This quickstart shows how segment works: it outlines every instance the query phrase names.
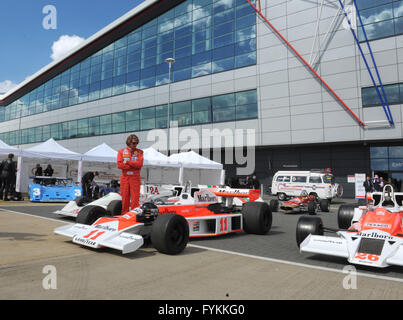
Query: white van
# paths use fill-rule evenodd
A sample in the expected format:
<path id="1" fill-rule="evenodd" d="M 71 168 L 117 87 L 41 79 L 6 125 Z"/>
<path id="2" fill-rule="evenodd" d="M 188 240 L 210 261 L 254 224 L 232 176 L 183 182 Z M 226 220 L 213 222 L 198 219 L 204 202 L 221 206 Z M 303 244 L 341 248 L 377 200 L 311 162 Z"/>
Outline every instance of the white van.
<path id="1" fill-rule="evenodd" d="M 272 182 L 271 192 L 273 195 L 277 195 L 279 200 L 282 201 L 286 200 L 289 196 L 299 196 L 304 189 L 309 194 L 314 195 L 321 199 L 326 199 L 330 200 L 336 197 L 341 197 L 343 193 L 342 185 L 335 183 L 333 174 L 322 171 L 278 171 L 274 176 Z"/>

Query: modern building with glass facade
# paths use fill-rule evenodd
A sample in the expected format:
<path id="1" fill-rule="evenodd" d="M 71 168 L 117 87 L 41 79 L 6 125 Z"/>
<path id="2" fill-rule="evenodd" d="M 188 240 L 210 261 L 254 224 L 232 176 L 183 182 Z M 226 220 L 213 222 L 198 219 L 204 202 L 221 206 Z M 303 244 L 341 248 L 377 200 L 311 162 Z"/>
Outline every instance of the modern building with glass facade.
<path id="1" fill-rule="evenodd" d="M 394 124 L 371 129 L 362 125 L 350 114 L 349 109 L 365 124 L 384 121 L 386 117 L 381 101 L 338 1 L 276 0 L 251 1 L 262 9 L 262 13 L 302 56 L 346 105 L 341 104 L 335 96 L 256 12 L 247 0 L 147 0 L 94 35 L 63 58 L 48 65 L 4 96 L 0 102 L 0 139 L 11 145 L 28 147 L 52 138 L 73 151 L 84 152 L 103 142 L 116 149 L 123 147 L 127 133 L 137 133 L 143 148 L 153 145 L 149 134 L 156 129 L 167 130 L 168 120 L 176 122 L 179 138 L 176 149 L 191 148 L 204 154 L 215 151 L 211 144 L 206 151 L 202 142 L 203 130 L 222 132 L 222 146 L 229 148 L 240 146 L 235 139 L 224 138 L 237 130 L 252 136 L 256 147 L 255 171 L 266 190 L 275 171 L 287 168 L 300 169 L 331 168 L 349 195 L 353 187 L 347 183 L 347 174 L 377 172 L 400 182 L 403 178 L 402 106 L 403 100 L 403 1 L 381 0 L 356 0 L 359 16 L 349 15 L 358 26 L 355 32 L 367 58 L 370 53 L 364 40 L 367 35 L 376 63 L 371 70 L 379 73 L 386 94 Z M 224 148 L 219 148 L 229 176 L 234 175 L 237 164 L 225 159 Z M 190 129 L 198 133 L 198 141 L 185 139 Z M 354 7 L 351 1 L 341 1 L 346 7 Z M 170 68 L 166 58 L 175 58 Z M 361 22 L 365 27 L 366 34 L 362 33 Z"/>

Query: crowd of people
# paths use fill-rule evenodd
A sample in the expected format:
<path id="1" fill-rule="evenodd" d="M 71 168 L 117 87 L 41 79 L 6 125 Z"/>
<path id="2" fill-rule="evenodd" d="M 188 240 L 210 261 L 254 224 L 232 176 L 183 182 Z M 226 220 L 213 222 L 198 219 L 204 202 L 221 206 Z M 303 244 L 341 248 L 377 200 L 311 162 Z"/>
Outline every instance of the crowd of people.
<path id="1" fill-rule="evenodd" d="M 396 185 L 394 181 L 389 177 L 386 182 L 382 176 L 374 175 L 373 179 L 369 176 L 366 177 L 366 182 L 365 180 L 363 184 L 366 192 L 379 192 L 383 190 L 383 188 L 386 184 L 391 185 L 396 191 Z"/>

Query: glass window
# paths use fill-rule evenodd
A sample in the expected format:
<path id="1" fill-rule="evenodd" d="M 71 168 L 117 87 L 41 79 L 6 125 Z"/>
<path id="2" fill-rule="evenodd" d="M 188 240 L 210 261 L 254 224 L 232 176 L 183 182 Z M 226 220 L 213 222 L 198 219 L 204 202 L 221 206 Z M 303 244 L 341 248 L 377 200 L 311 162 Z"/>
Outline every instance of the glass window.
<path id="1" fill-rule="evenodd" d="M 236 116 L 235 107 L 233 107 L 227 108 L 229 107 L 225 108 L 213 110 L 213 122 L 232 121 L 236 119 Z"/>
<path id="2" fill-rule="evenodd" d="M 278 176 L 276 181 L 279 182 L 289 182 L 291 181 L 291 177 L 289 176 Z"/>
<path id="3" fill-rule="evenodd" d="M 212 71 L 213 73 L 218 72 L 220 72 L 233 69 L 235 65 L 235 60 L 234 56 L 229 58 L 217 61 L 214 61 L 212 64 Z"/>
<path id="4" fill-rule="evenodd" d="M 378 170 L 381 171 L 388 171 L 389 169 L 388 163 L 388 159 L 371 159 L 371 169 L 374 171 Z"/>
<path id="5" fill-rule="evenodd" d="M 150 118 L 152 119 L 146 119 L 141 121 L 140 126 L 140 130 L 150 130 L 155 128 L 155 118 Z"/>
<path id="6" fill-rule="evenodd" d="M 191 101 L 187 101 L 183 102 L 175 103 L 173 105 L 173 114 L 178 114 L 187 113 L 191 112 Z"/>
<path id="7" fill-rule="evenodd" d="M 155 107 L 149 107 L 151 108 L 146 108 L 140 109 L 140 119 L 142 120 L 146 119 L 155 118 Z"/>
<path id="8" fill-rule="evenodd" d="M 140 130 L 140 124 L 139 120 L 134 121 L 126 122 L 126 130 L 127 132 L 138 131 Z"/>
<path id="9" fill-rule="evenodd" d="M 227 95 L 222 95 L 213 97 L 212 100 L 212 104 L 213 110 L 218 109 L 225 108 L 231 106 L 235 106 L 235 94 L 225 94 Z"/>
<path id="10" fill-rule="evenodd" d="M 322 178 L 319 176 L 311 176 L 309 179 L 309 183 L 322 183 Z"/>
<path id="11" fill-rule="evenodd" d="M 247 119 L 257 118 L 258 116 L 257 104 L 246 104 L 248 105 L 237 106 L 236 109 L 236 120 L 240 120 Z"/>
<path id="12" fill-rule="evenodd" d="M 389 159 L 389 170 L 392 171 L 402 171 L 403 169 L 403 158 L 397 158 L 395 159 Z"/>
<path id="13" fill-rule="evenodd" d="M 236 102 L 237 106 L 241 105 L 250 104 L 256 104 L 257 102 L 257 94 L 256 90 L 250 90 L 252 91 L 248 91 L 240 92 L 236 93 Z"/>
<path id="14" fill-rule="evenodd" d="M 235 11 L 232 7 L 231 9 L 224 11 L 218 13 L 213 16 L 213 21 L 215 25 L 222 23 L 235 18 Z"/>
<path id="15" fill-rule="evenodd" d="M 403 158 L 403 147 L 399 146 L 392 146 L 390 147 L 389 148 L 389 157 L 392 158 Z M 371 154 L 371 159 L 372 157 L 372 153 Z M 371 150 L 372 151 L 372 147 Z M 387 156 L 387 153 L 386 154 Z"/>
<path id="16" fill-rule="evenodd" d="M 235 57 L 235 64 L 236 68 L 239 68 L 251 65 L 256 64 L 256 52 L 252 52 L 250 53 L 238 56 Z"/>
<path id="17" fill-rule="evenodd" d="M 305 176 L 293 176 L 292 178 L 292 182 L 299 183 L 306 183 L 307 179 L 307 177 Z"/>

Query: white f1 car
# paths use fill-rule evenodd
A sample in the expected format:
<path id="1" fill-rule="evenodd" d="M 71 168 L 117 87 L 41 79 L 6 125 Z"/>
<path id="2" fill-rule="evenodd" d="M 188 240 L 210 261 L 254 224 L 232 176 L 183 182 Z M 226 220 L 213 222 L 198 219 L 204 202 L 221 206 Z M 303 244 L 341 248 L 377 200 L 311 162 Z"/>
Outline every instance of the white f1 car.
<path id="1" fill-rule="evenodd" d="M 346 258 L 349 263 L 383 268 L 392 265 L 403 266 L 403 193 L 395 193 L 391 185 L 386 185 L 381 193 L 372 193 L 372 197 L 368 199 L 369 203 L 365 206 L 347 205 L 340 206 L 338 213 L 338 221 L 339 229 L 324 228 L 321 218 L 305 216 L 300 218 L 297 225 L 296 234 L 297 243 L 301 252 L 315 253 Z M 336 232 L 337 237 L 323 236 L 324 232 Z"/>
<path id="2" fill-rule="evenodd" d="M 241 231 L 257 234 L 268 234 L 272 224 L 272 215 L 267 202 L 249 202 L 242 206 L 242 209 L 226 206 L 218 200 L 218 196 L 208 189 L 203 189 L 191 195 L 186 189 L 178 196 L 165 199 L 155 199 L 154 203 L 148 202 L 121 216 L 112 216 L 103 206 L 90 204 L 79 211 L 76 220 L 77 224 L 72 224 L 55 229 L 54 233 L 72 238 L 74 243 L 95 248 L 107 247 L 120 250 L 124 253 L 133 252 L 143 245 L 143 238 L 150 236 L 152 242 L 159 251 L 170 254 L 175 254 L 181 252 L 190 237 L 218 236 Z M 238 196 L 220 193 L 220 196 L 229 199 Z"/>

